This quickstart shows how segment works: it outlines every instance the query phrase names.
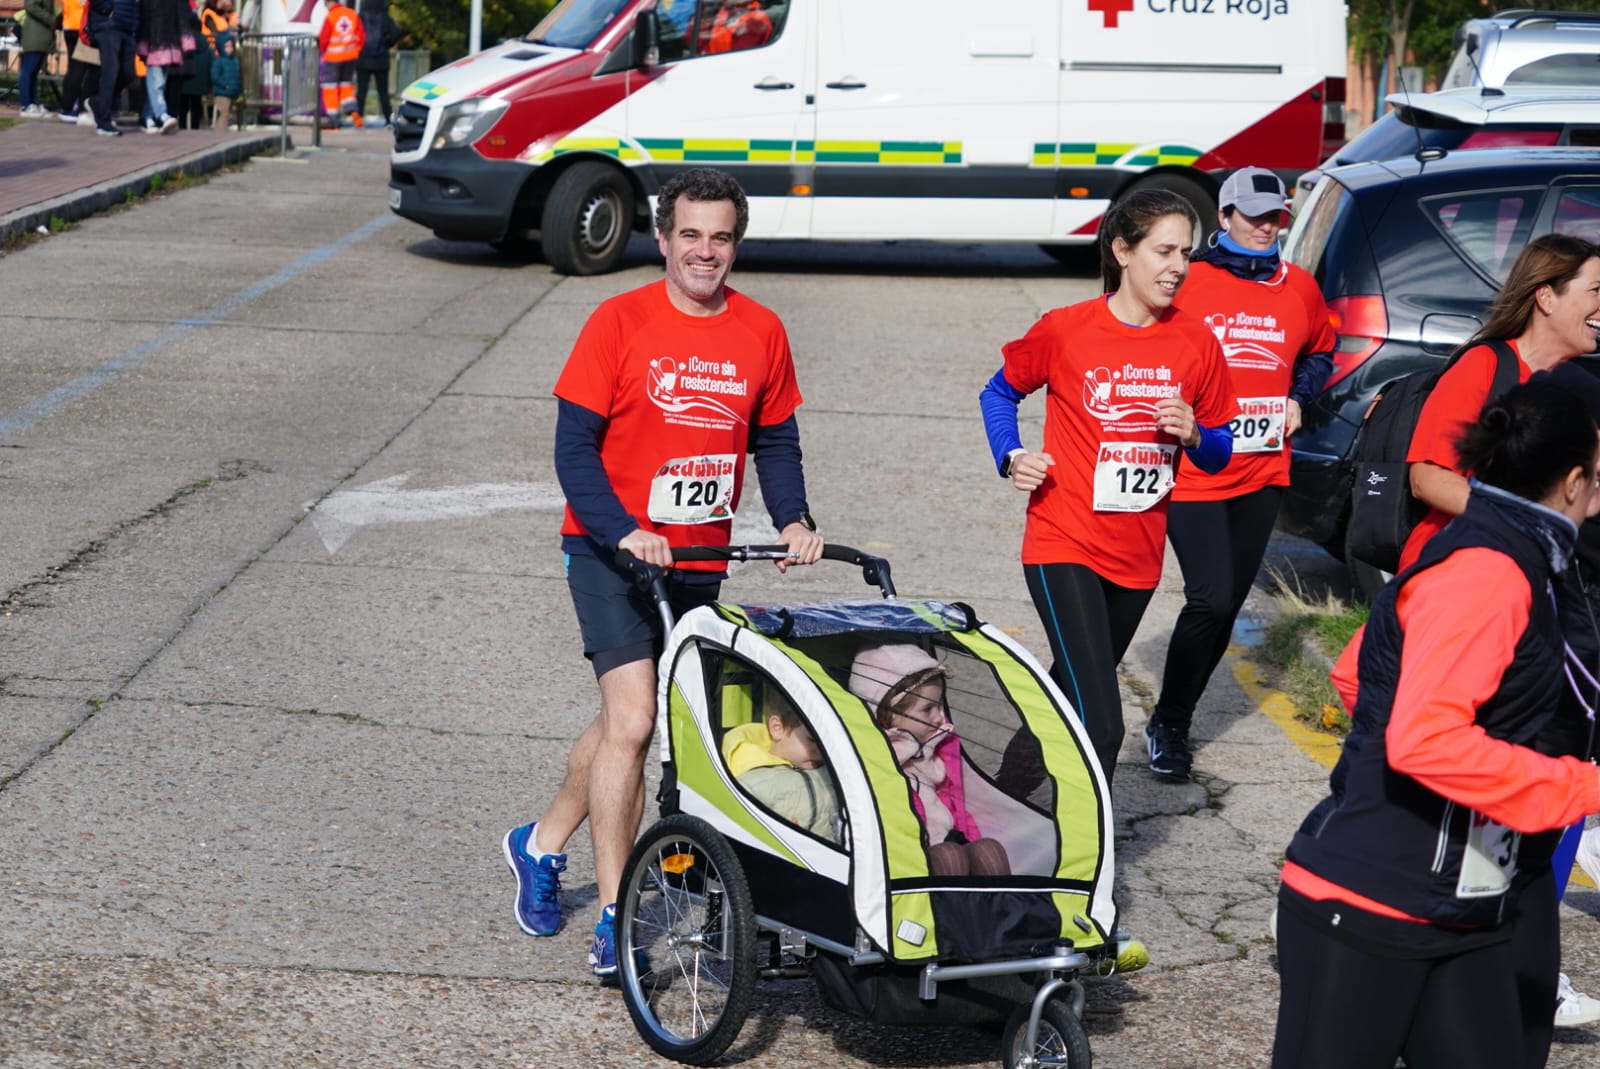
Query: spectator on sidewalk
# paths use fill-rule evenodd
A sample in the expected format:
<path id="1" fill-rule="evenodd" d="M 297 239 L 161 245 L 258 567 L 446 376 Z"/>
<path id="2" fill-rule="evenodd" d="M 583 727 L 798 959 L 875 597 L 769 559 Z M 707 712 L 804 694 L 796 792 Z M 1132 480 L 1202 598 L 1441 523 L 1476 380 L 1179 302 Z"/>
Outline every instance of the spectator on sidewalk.
<path id="1" fill-rule="evenodd" d="M 201 31 L 200 19 L 190 11 L 185 17 L 197 47 L 185 53 L 178 80 L 179 98 L 178 120 L 180 129 L 200 130 L 208 128 L 207 101 L 212 92 L 210 71 L 214 55 L 208 39 Z"/>
<path id="2" fill-rule="evenodd" d="M 190 14 L 185 0 L 141 0 L 141 24 L 137 52 L 146 64 L 145 86 L 146 98 L 142 111 L 143 129 L 148 133 L 172 133 L 179 124 L 170 113 L 166 92 L 167 83 L 172 75 L 182 68 L 185 54 L 195 48 L 194 35 L 185 23 L 185 16 Z"/>
<path id="3" fill-rule="evenodd" d="M 134 80 L 135 51 L 140 19 L 140 0 L 91 0 L 87 29 L 92 44 L 98 51 L 101 63 L 99 83 L 92 108 L 98 134 L 105 136 L 121 136 L 113 120 L 116 94 Z"/>
<path id="4" fill-rule="evenodd" d="M 205 36 L 207 44 L 214 54 L 217 50 L 217 35 L 226 32 L 235 32 L 238 20 L 232 0 L 205 0 L 204 7 L 200 14 L 201 33 Z"/>
<path id="5" fill-rule="evenodd" d="M 217 33 L 217 51 L 212 61 L 210 75 L 214 107 L 212 123 L 214 129 L 226 129 L 230 123 L 233 103 L 242 92 L 242 70 L 236 51 L 235 37 L 231 32 Z"/>
<path id="6" fill-rule="evenodd" d="M 52 0 L 26 0 L 21 16 L 20 40 L 22 51 L 19 80 L 20 116 L 24 118 L 47 118 L 51 113 L 38 102 L 38 78 L 46 60 L 55 47 L 55 29 L 58 13 Z"/>
<path id="7" fill-rule="evenodd" d="M 83 105 L 93 93 L 93 88 L 86 85 L 88 71 L 98 69 L 86 63 L 79 56 L 78 44 L 87 13 L 87 6 L 84 0 L 62 0 L 62 26 L 65 54 L 68 58 L 67 69 L 62 83 L 60 120 L 64 122 L 76 123 L 83 109 Z"/>
<path id="8" fill-rule="evenodd" d="M 366 40 L 362 22 L 355 12 L 340 0 L 331 0 L 319 32 L 321 63 L 321 99 L 325 125 L 335 127 L 343 124 L 342 116 L 356 109 L 354 84 L 355 64 Z"/>
<path id="9" fill-rule="evenodd" d="M 403 35 L 389 12 L 389 0 L 361 0 L 361 19 L 365 39 L 356 62 L 356 77 L 357 81 L 355 117 L 359 124 L 364 116 L 369 83 L 376 83 L 380 113 L 379 125 L 387 124 L 392 113 L 388 86 L 391 51 Z"/>

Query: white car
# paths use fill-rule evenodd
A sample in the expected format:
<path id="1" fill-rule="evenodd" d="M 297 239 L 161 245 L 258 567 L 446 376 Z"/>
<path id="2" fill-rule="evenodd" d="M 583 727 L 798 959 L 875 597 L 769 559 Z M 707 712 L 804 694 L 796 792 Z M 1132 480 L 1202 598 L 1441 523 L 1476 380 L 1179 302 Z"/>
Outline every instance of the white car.
<path id="1" fill-rule="evenodd" d="M 1600 146 L 1600 84 L 1591 88 L 1534 86 L 1494 89 L 1471 86 L 1428 93 L 1394 93 L 1385 98 L 1392 110 L 1365 129 L 1319 167 L 1299 177 L 1294 202 L 1297 211 L 1325 169 L 1338 166 L 1462 150 L 1532 146 Z M 1593 60 L 1600 69 L 1600 54 Z"/>
<path id="2" fill-rule="evenodd" d="M 1600 90 L 1600 12 L 1548 11 L 1513 9 L 1463 23 L 1454 34 L 1455 53 L 1440 86 L 1444 89 L 1479 85 L 1494 88 L 1525 86 L 1587 86 Z"/>

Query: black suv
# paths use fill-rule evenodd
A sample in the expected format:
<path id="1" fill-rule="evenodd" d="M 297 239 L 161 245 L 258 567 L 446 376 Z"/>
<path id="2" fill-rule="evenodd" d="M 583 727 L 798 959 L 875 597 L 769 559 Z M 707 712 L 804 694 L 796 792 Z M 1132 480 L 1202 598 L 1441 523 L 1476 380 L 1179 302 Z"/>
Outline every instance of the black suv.
<path id="1" fill-rule="evenodd" d="M 1362 417 L 1378 387 L 1408 372 L 1444 358 L 1481 326 L 1482 317 L 1519 252 L 1532 238 L 1554 230 L 1600 241 L 1600 150 L 1573 148 L 1529 149 L 1444 153 L 1329 170 L 1312 193 L 1286 241 L 1286 256 L 1314 275 L 1335 318 L 1340 341 L 1329 383 L 1305 413 L 1302 429 L 1292 438 L 1292 482 L 1278 519 L 1279 529 L 1309 539 L 1342 558 L 1352 475 L 1351 447 Z M 1363 566 L 1351 568 L 1359 587 L 1370 591 L 1377 577 Z"/>

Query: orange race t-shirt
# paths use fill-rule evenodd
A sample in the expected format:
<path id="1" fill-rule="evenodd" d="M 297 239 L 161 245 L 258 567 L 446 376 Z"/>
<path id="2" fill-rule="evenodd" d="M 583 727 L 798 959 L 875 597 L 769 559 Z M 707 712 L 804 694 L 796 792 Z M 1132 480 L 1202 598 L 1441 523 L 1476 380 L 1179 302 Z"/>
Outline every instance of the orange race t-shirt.
<path id="1" fill-rule="evenodd" d="M 554 395 L 599 414 L 608 421 L 599 452 L 613 490 L 641 528 L 661 535 L 674 545 L 727 545 L 733 516 L 739 504 L 751 425 L 770 426 L 786 421 L 802 402 L 786 333 L 777 315 L 734 290 L 727 290 L 727 310 L 713 317 L 687 316 L 671 304 L 663 280 L 605 301 L 587 321 L 556 383 Z M 564 535 L 587 534 L 568 505 L 561 530 Z M 725 566 L 714 561 L 682 564 L 680 568 L 720 570 Z"/>
<path id="2" fill-rule="evenodd" d="M 1118 321 L 1102 296 L 1047 313 L 1024 337 L 1003 346 L 1005 379 L 1024 395 L 1047 386 L 1044 448 L 1056 461 L 1044 483 L 1030 496 L 1021 556 L 1024 564 L 1079 563 L 1122 587 L 1149 589 L 1160 581 L 1168 504 L 1182 450 L 1176 439 L 1156 428 L 1155 405 L 1162 398 L 1179 395 L 1193 407 L 1198 423 L 1212 428 L 1229 422 L 1239 411 L 1220 344 L 1202 321 L 1170 308 L 1154 324 L 1140 329 Z"/>
<path id="3" fill-rule="evenodd" d="M 1203 320 L 1220 341 L 1233 385 L 1238 393 L 1239 416 L 1232 421 L 1234 438 L 1232 458 L 1224 470 L 1211 475 L 1188 463 L 1181 468 L 1172 499 L 1179 501 L 1221 500 L 1290 482 L 1290 453 L 1285 427 L 1288 395 L 1297 358 L 1305 353 L 1332 352 L 1337 342 L 1322 295 L 1314 279 L 1301 268 L 1284 263 L 1272 278 L 1261 282 L 1240 278 L 1224 269 L 1203 262 L 1193 265 L 1174 303 L 1184 311 Z"/>
<path id="4" fill-rule="evenodd" d="M 1498 360 L 1492 348 L 1487 345 L 1477 345 L 1466 351 L 1440 378 L 1421 410 L 1406 457 L 1408 463 L 1429 462 L 1464 475 L 1470 474 L 1461 470 L 1456 443 L 1465 426 L 1476 421 L 1489 397 Z M 1452 514 L 1431 508 L 1407 538 L 1398 566 L 1402 570 L 1414 563 L 1427 541 L 1454 518 Z M 1526 382 L 1532 373 L 1514 340 L 1508 344 L 1518 356 L 1518 382 Z"/>

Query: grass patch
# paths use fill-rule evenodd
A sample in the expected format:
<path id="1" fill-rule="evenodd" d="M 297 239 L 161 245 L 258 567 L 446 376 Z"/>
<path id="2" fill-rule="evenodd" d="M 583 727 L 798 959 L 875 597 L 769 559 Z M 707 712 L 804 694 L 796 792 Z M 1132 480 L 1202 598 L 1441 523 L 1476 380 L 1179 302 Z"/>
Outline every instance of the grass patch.
<path id="1" fill-rule="evenodd" d="M 1281 612 L 1266 629 L 1257 656 L 1270 684 L 1291 699 L 1301 720 L 1314 727 L 1342 736 L 1349 732 L 1349 719 L 1327 674 L 1333 662 L 1368 616 L 1367 605 L 1347 603 L 1329 594 L 1316 598 L 1308 597 L 1297 581 L 1272 573 Z"/>

